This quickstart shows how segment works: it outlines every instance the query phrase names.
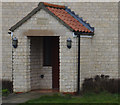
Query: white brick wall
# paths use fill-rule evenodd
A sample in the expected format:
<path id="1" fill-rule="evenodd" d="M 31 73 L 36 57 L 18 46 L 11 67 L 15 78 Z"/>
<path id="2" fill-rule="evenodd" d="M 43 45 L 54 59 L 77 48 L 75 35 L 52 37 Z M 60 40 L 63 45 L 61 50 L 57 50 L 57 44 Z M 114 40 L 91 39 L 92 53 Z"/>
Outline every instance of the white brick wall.
<path id="1" fill-rule="evenodd" d="M 32 37 L 30 38 L 31 42 L 31 48 L 29 49 L 31 49 L 30 53 L 31 51 L 30 60 L 30 67 L 31 73 L 30 71 L 31 75 L 30 73 L 31 81 L 31 90 L 36 89 L 52 89 L 52 67 L 43 66 L 43 37 Z M 41 75 L 44 75 L 44 78 L 41 78 Z"/>
<path id="2" fill-rule="evenodd" d="M 12 54 L 11 39 L 10 35 L 8 35 L 9 28 L 21 19 L 27 14 L 31 11 L 32 11 L 32 9 L 36 7 L 38 3 L 21 3 L 13 2 L 15 3 L 11 2 L 12 3 L 8 2 L 5 2 L 7 3 L 2 2 L 2 40 L 5 40 L 3 41 L 2 42 L 2 53 L 3 51 L 2 58 L 3 58 L 2 65 L 3 69 L 2 70 L 2 75 L 3 75 L 2 77 L 3 79 L 12 80 Z"/>

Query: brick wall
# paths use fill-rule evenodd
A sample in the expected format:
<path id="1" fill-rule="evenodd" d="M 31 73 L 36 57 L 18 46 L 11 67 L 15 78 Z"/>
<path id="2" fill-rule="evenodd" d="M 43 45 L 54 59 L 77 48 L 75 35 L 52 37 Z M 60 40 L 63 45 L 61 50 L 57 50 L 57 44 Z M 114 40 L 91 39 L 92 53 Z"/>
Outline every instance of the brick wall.
<path id="1" fill-rule="evenodd" d="M 2 76 L 2 3 L 0 1 L 0 77 L 3 77 Z M 1 79 L 2 78 L 0 78 L 0 79 Z M 0 86 L 1 86 L 1 85 L 0 84 Z"/>
<path id="2" fill-rule="evenodd" d="M 52 89 L 52 67 L 47 66 L 43 66 L 43 37 L 30 37 L 31 42 L 30 55 L 30 68 L 31 72 L 30 76 L 31 78 L 31 90 L 36 89 Z M 41 78 L 41 75 L 44 75 L 44 78 Z"/>
<path id="3" fill-rule="evenodd" d="M 71 7 L 77 12 L 75 13 L 79 13 L 80 16 L 84 18 L 83 19 L 88 21 L 91 25 L 95 27 L 95 35 L 92 39 L 82 38 L 81 39 L 81 47 L 80 51 L 81 59 L 81 81 L 84 80 L 85 77 L 94 77 L 92 76 L 103 74 L 110 75 L 111 78 L 118 78 L 118 3 L 106 3 L 102 2 L 104 3 L 82 3 L 76 4 L 76 6 Z"/>
<path id="4" fill-rule="evenodd" d="M 12 80 L 12 54 L 11 39 L 10 35 L 8 35 L 9 28 L 21 19 L 33 9 L 37 6 L 38 3 L 23 3 L 13 2 L 15 3 L 11 2 L 2 2 L 2 41 L 3 39 L 2 44 L 2 50 L 3 54 L 2 55 L 3 59 L 2 64 L 3 65 L 2 68 L 3 66 L 2 71 L 2 75 L 3 79 Z"/>
<path id="5" fill-rule="evenodd" d="M 2 93 L 1 89 L 2 89 L 2 83 L 1 85 L 2 81 L 1 83 L 2 71 L 2 3 L 0 1 L 0 93 Z M 2 104 L 2 94 L 0 96 L 0 104 Z"/>

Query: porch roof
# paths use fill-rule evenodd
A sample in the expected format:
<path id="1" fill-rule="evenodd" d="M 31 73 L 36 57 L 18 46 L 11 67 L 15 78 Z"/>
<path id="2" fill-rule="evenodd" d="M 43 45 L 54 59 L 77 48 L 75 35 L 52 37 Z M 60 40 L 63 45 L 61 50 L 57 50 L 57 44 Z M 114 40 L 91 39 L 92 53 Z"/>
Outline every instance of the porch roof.
<path id="1" fill-rule="evenodd" d="M 42 2 L 41 1 L 38 5 L 38 7 L 33 10 L 26 16 L 21 20 L 9 29 L 11 31 L 13 31 L 19 27 L 29 19 L 35 14 L 42 9 L 43 9 L 58 20 L 61 23 L 65 26 L 70 30 L 73 32 L 75 32 L 79 34 L 79 33 L 82 34 L 89 34 L 94 35 L 94 27 L 91 27 L 89 23 L 85 23 L 87 22 L 85 21 L 80 17 L 73 12 L 75 11 L 71 11 L 68 7 L 60 5 L 51 4 Z"/>

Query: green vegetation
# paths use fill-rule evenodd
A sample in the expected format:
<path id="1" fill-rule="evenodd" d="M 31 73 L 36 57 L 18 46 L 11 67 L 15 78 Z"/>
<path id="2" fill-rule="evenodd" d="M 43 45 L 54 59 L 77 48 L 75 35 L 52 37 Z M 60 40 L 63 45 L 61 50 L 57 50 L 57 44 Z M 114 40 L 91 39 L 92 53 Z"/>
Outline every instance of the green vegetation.
<path id="1" fill-rule="evenodd" d="M 10 93 L 8 89 L 2 89 L 2 96 L 8 96 Z"/>
<path id="2" fill-rule="evenodd" d="M 112 94 L 107 92 L 103 92 L 98 94 L 94 93 L 87 93 L 83 95 L 78 96 L 68 95 L 59 94 L 55 94 L 51 96 L 49 95 L 41 96 L 40 98 L 32 100 L 30 100 L 23 104 L 19 104 L 22 105 L 26 105 L 30 103 L 35 103 L 33 104 L 38 103 L 118 103 L 118 96 L 120 96 L 120 95 L 116 94 Z"/>

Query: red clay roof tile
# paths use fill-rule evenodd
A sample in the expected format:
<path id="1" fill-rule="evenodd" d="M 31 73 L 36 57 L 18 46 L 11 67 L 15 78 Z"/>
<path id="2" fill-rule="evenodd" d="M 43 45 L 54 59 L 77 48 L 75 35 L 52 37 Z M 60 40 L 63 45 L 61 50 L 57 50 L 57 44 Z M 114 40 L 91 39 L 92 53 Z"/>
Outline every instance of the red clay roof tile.
<path id="1" fill-rule="evenodd" d="M 66 11 L 64 9 L 60 9 L 49 7 L 47 7 L 49 10 L 50 11 L 55 15 L 58 17 L 67 24 L 73 29 L 76 31 L 87 32 L 92 32 L 84 26 L 77 20 Z M 54 6 L 53 4 L 52 6 Z M 56 7 L 56 6 L 55 5 L 55 7 Z"/>

